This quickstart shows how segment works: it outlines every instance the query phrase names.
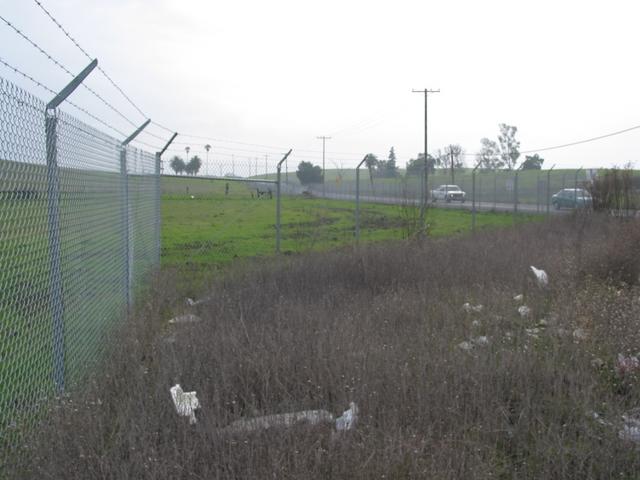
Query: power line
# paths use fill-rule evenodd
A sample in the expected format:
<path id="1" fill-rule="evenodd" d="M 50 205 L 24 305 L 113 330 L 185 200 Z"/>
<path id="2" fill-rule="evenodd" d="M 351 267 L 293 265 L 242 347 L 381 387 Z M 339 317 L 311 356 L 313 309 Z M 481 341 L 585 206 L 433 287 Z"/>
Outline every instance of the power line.
<path id="1" fill-rule="evenodd" d="M 59 22 L 51 14 L 42 4 L 40 0 L 34 0 L 38 6 L 54 23 L 76 47 L 91 61 L 94 57 L 90 56 Z M 122 95 L 145 119 L 149 117 L 126 95 L 126 94 L 111 78 L 99 65 L 97 68 L 105 77 Z"/>

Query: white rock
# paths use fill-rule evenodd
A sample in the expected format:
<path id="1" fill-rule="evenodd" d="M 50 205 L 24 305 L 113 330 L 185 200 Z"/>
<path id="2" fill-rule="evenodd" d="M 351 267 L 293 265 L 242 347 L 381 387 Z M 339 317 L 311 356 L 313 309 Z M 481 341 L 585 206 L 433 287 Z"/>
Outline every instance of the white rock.
<path id="1" fill-rule="evenodd" d="M 469 351 L 473 349 L 473 345 L 472 343 L 467 341 L 463 341 L 457 345 L 457 349 L 458 348 L 465 351 Z"/>
<path id="2" fill-rule="evenodd" d="M 519 294 L 515 296 L 514 295 L 513 300 L 519 303 L 522 303 L 524 299 L 524 298 L 523 294 Z"/>
<path id="3" fill-rule="evenodd" d="M 538 269 L 534 266 L 530 266 L 530 268 L 536 278 L 539 287 L 543 288 L 548 286 L 548 277 L 547 273 L 543 270 L 542 269 Z"/>
<path id="4" fill-rule="evenodd" d="M 199 402 L 196 396 L 196 392 L 184 392 L 179 384 L 177 384 L 170 388 L 170 393 L 174 403 L 178 415 L 188 417 L 190 424 L 196 424 L 195 410 L 200 408 Z"/>
<path id="5" fill-rule="evenodd" d="M 169 320 L 170 325 L 171 324 L 188 323 L 193 323 L 200 322 L 201 318 L 195 315 L 191 314 L 185 314 L 187 315 L 183 315 L 175 317 Z"/>
<path id="6" fill-rule="evenodd" d="M 517 310 L 521 317 L 524 318 L 528 317 L 531 313 L 531 311 L 529 307 L 525 305 L 519 306 Z"/>

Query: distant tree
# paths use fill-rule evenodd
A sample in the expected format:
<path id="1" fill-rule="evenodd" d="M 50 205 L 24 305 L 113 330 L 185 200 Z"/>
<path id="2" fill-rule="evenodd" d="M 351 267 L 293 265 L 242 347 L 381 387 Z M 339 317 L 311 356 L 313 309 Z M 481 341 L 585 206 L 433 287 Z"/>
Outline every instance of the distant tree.
<path id="1" fill-rule="evenodd" d="M 525 160 L 521 165 L 522 170 L 541 170 L 544 159 L 537 154 L 532 155 L 534 156 L 526 155 Z"/>
<path id="2" fill-rule="evenodd" d="M 483 169 L 495 170 L 505 166 L 499 155 L 499 147 L 497 143 L 487 138 L 481 138 L 481 149 L 477 156 L 478 162 Z"/>
<path id="3" fill-rule="evenodd" d="M 185 168 L 185 172 L 190 175 L 197 175 L 202 165 L 202 161 L 201 160 L 198 156 L 195 156 L 191 158 L 191 160 L 186 164 Z"/>
<path id="4" fill-rule="evenodd" d="M 519 149 L 520 147 L 520 142 L 514 138 L 517 132 L 517 127 L 504 124 L 499 124 L 500 133 L 498 137 L 498 141 L 500 145 L 500 157 L 504 166 L 511 171 L 514 168 L 520 155 Z"/>
<path id="5" fill-rule="evenodd" d="M 408 176 L 414 176 L 421 175 L 424 171 L 424 153 L 419 153 L 416 159 L 411 159 L 407 162 L 405 174 Z M 429 168 L 429 172 L 434 172 L 437 163 L 437 159 L 432 155 L 428 155 L 427 163 Z"/>
<path id="6" fill-rule="evenodd" d="M 185 164 L 184 160 L 178 156 L 174 156 L 170 162 L 170 165 L 176 174 L 182 174 L 185 170 L 186 165 Z"/>
<path id="7" fill-rule="evenodd" d="M 370 153 L 365 156 L 365 164 L 369 172 L 370 182 L 373 187 L 373 171 L 377 165 L 379 161 L 377 157 L 373 154 Z"/>
<path id="8" fill-rule="evenodd" d="M 387 178 L 395 178 L 398 174 L 398 168 L 396 162 L 396 156 L 395 151 L 393 145 L 389 152 L 388 158 L 385 164 L 384 173 L 383 171 L 383 176 Z"/>
<path id="9" fill-rule="evenodd" d="M 315 166 L 309 162 L 301 161 L 297 168 L 296 175 L 303 186 L 304 185 L 322 183 L 323 178 L 322 174 L 322 170 L 320 166 Z"/>
<path id="10" fill-rule="evenodd" d="M 444 149 L 444 153 L 446 157 L 445 165 L 451 168 L 451 159 L 453 159 L 453 168 L 463 168 L 465 164 L 464 159 L 464 151 L 462 147 L 458 144 L 449 144 Z"/>

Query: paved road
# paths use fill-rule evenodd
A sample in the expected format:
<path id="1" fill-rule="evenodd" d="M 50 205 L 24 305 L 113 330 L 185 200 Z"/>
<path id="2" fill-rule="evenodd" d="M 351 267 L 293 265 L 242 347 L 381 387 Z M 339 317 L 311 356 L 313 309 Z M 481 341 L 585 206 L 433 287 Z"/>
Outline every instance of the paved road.
<path id="1" fill-rule="evenodd" d="M 419 205 L 419 199 L 407 199 L 398 197 L 376 196 L 360 195 L 361 202 L 377 203 L 397 205 L 401 205 L 407 203 L 415 205 Z M 476 202 L 476 211 L 489 211 L 514 212 L 514 205 L 510 203 Z M 429 206 L 440 208 L 463 209 L 471 210 L 473 206 L 471 201 L 462 202 L 430 202 Z M 529 213 L 546 213 L 546 206 L 541 205 L 539 208 L 534 204 L 518 204 L 518 212 Z M 326 193 L 326 198 L 342 200 L 350 200 L 355 202 L 355 195 L 351 194 L 330 193 Z M 571 212 L 571 209 L 563 209 L 557 210 L 550 206 L 550 213 L 555 214 L 565 214 Z M 317 198 L 322 196 L 322 191 L 310 190 Z"/>

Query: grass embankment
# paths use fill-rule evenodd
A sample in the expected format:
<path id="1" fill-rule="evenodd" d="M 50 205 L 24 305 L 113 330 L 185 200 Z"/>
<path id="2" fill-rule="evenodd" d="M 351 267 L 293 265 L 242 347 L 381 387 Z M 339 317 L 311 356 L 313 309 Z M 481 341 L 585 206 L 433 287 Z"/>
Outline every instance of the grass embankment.
<path id="1" fill-rule="evenodd" d="M 211 288 L 209 301 L 193 309 L 202 322 L 169 326 L 167 316 L 185 311 L 184 300 L 175 293 L 172 272 L 165 272 L 146 308 L 133 318 L 113 354 L 113 361 L 83 390 L 52 411 L 25 452 L 26 468 L 11 473 L 17 478 L 172 478 L 519 478 L 638 478 L 640 467 L 636 444 L 619 437 L 621 415 L 640 404 L 640 379 L 632 361 L 624 372 L 614 367 L 618 353 L 635 354 L 640 346 L 640 225 L 597 218 L 574 217 L 455 238 L 408 242 L 281 258 L 269 265 L 228 274 Z M 361 412 L 356 430 L 336 435 L 330 427 L 299 426 L 250 434 L 224 432 L 221 428 L 242 417 L 321 408 L 340 414 L 353 400 Z M 196 426 L 176 415 L 168 390 L 175 383 L 196 391 L 201 404 Z M 528 265 L 546 269 L 551 282 L 546 290 L 536 286 Z M 522 318 L 514 295 L 522 293 L 531 313 Z M 479 313 L 467 313 L 461 308 L 464 302 L 484 305 Z"/>
<path id="2" fill-rule="evenodd" d="M 233 259 L 274 255 L 275 247 L 275 198 L 252 198 L 253 191 L 247 184 L 229 181 L 229 195 L 224 194 L 224 181 L 193 179 L 164 178 L 162 208 L 162 262 L 164 266 L 185 266 L 198 270 L 229 264 Z M 355 202 L 282 196 L 282 235 L 281 250 L 284 254 L 329 249 L 354 243 L 355 219 Z M 407 238 L 415 233 L 419 222 L 419 210 L 411 206 L 399 206 L 363 203 L 361 207 L 361 242 L 368 242 Z M 447 236 L 469 232 L 471 228 L 471 214 L 467 211 L 429 209 L 426 220 L 432 237 Z M 490 213 L 477 213 L 477 228 L 506 226 L 514 223 L 512 214 Z M 521 220 L 528 221 L 534 217 L 523 215 Z"/>

